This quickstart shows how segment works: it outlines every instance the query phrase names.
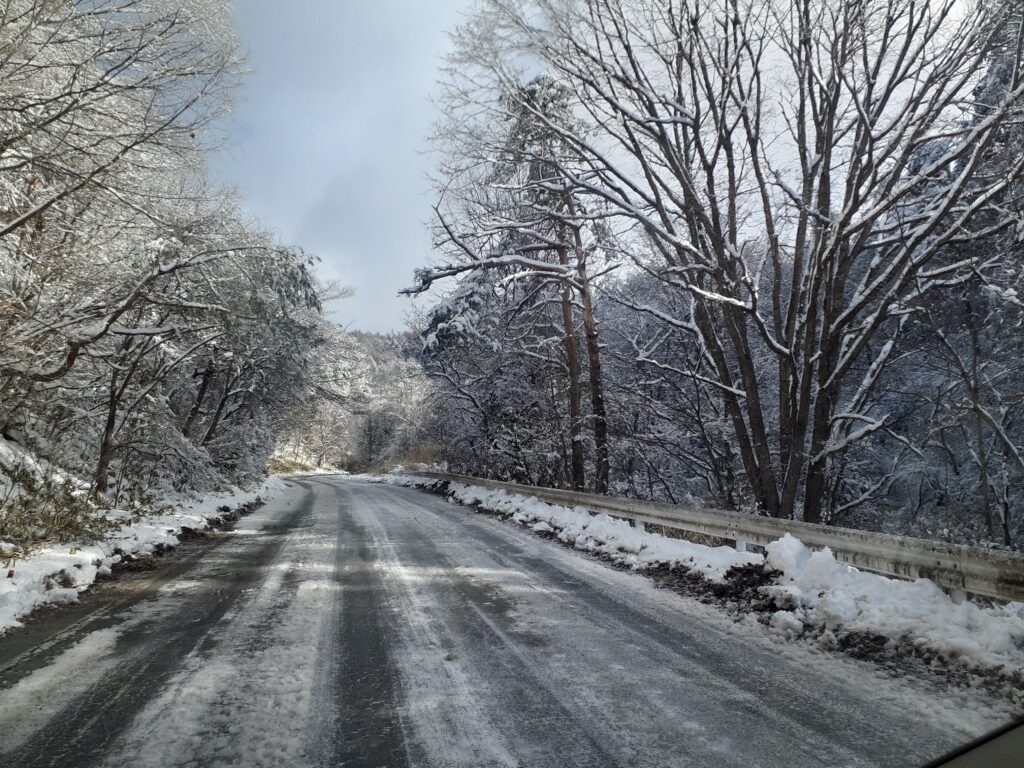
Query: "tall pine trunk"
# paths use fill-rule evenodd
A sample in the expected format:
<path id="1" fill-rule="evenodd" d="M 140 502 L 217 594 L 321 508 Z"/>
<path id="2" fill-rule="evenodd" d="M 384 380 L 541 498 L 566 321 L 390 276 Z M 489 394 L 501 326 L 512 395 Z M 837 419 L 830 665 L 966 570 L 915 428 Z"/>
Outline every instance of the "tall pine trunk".
<path id="1" fill-rule="evenodd" d="M 599 335 L 593 309 L 592 295 L 586 268 L 586 254 L 580 233 L 578 228 L 574 228 L 574 235 L 577 265 L 577 278 L 579 285 L 587 352 L 592 416 L 592 427 L 595 445 L 595 463 L 594 492 L 600 494 L 608 493 L 610 468 L 608 440 L 608 429 L 601 368 Z M 570 213 L 575 213 L 570 202 Z"/>
<path id="2" fill-rule="evenodd" d="M 584 448 L 582 436 L 582 415 L 581 372 L 574 319 L 571 287 L 567 282 L 563 282 L 561 293 L 561 304 L 564 338 L 564 345 L 568 368 L 569 384 L 569 414 L 570 420 L 571 462 L 570 471 L 573 490 L 582 490 L 586 486 Z M 564 266 L 568 266 L 567 250 L 563 247 L 558 249 L 559 262 Z"/>

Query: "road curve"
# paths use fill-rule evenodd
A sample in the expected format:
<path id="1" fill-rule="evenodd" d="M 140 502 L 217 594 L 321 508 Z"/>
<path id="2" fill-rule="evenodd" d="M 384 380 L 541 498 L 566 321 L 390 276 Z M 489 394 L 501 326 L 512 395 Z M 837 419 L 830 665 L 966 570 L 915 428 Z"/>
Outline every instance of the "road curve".
<path id="1" fill-rule="evenodd" d="M 116 580 L 79 606 L 0 639 L 0 766 L 173 768 L 177 766 L 526 767 L 917 766 L 999 722 L 983 702 L 933 689 L 919 682 L 892 680 L 870 665 L 774 640 L 754 621 L 736 623 L 714 610 L 526 531 L 414 490 L 345 478 L 294 478 L 288 492 L 209 545 L 204 543 L 158 573 Z"/>

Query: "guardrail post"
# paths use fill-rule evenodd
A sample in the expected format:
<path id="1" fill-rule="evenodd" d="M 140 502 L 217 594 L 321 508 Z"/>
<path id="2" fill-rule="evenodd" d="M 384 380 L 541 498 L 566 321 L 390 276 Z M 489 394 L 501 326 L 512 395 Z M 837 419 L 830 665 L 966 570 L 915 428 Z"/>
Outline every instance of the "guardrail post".
<path id="1" fill-rule="evenodd" d="M 738 539 L 735 542 L 735 550 L 738 552 L 747 552 L 748 542 Z"/>

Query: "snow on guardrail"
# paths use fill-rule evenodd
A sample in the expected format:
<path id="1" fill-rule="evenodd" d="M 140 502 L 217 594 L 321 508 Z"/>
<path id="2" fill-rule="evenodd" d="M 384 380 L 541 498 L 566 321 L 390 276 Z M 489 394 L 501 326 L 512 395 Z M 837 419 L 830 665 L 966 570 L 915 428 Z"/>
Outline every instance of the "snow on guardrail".
<path id="1" fill-rule="evenodd" d="M 416 475 L 432 479 L 478 486 L 537 498 L 546 502 L 570 507 L 581 506 L 610 515 L 735 541 L 766 546 L 789 534 L 811 548 L 829 548 L 836 560 L 864 570 L 911 579 L 926 578 L 944 588 L 1024 603 L 1024 554 L 844 528 L 709 509 L 702 509 L 577 492 L 528 486 L 446 473 L 418 471 Z"/>
<path id="2" fill-rule="evenodd" d="M 864 637 L 882 636 L 911 654 L 935 655 L 968 669 L 993 671 L 1004 680 L 1018 701 L 1024 661 L 1024 603 L 1011 602 L 989 606 L 970 600 L 956 600 L 925 577 L 911 581 L 868 572 L 838 561 L 827 547 L 814 551 L 790 532 L 765 544 L 767 554 L 739 551 L 727 546 L 711 547 L 630 527 L 622 518 L 621 499 L 556 491 L 420 470 L 412 475 L 389 475 L 377 480 L 399 485 L 428 488 L 440 481 L 447 482 L 446 493 L 454 501 L 504 515 L 537 533 L 546 533 L 577 549 L 606 556 L 616 563 L 642 572 L 660 566 L 677 567 L 727 588 L 733 576 L 744 582 L 743 566 L 765 565 L 764 584 L 755 589 L 767 602 L 747 607 L 760 613 L 772 632 L 785 639 L 806 638 L 829 648 Z"/>

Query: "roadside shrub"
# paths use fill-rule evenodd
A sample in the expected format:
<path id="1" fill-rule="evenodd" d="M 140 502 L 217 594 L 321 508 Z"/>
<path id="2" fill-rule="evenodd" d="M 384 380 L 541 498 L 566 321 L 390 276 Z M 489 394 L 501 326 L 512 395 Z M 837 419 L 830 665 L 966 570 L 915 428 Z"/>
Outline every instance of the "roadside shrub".
<path id="1" fill-rule="evenodd" d="M 0 541 L 5 542 L 6 549 L 22 555 L 46 541 L 61 543 L 98 541 L 118 526 L 104 515 L 106 505 L 102 499 L 93 500 L 71 480 L 50 475 L 40 476 L 23 464 L 1 469 L 5 477 L 3 497 L 0 501 Z M 5 550 L 0 556 L 10 559 L 13 555 Z"/>
<path id="2" fill-rule="evenodd" d="M 304 471 L 311 471 L 315 469 L 313 465 L 293 459 L 280 456 L 272 456 L 268 461 L 266 467 L 267 474 L 286 474 Z"/>

